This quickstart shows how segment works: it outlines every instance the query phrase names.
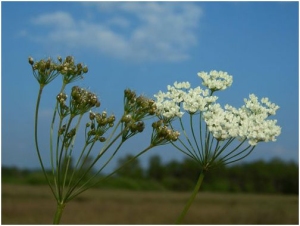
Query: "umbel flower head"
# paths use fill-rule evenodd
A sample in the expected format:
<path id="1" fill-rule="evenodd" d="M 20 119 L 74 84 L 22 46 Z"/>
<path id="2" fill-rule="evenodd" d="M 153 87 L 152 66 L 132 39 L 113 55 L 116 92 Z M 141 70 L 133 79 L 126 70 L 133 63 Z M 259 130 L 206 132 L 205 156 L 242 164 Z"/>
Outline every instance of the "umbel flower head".
<path id="1" fill-rule="evenodd" d="M 230 86 L 232 86 L 231 85 L 233 81 L 231 74 L 230 76 L 227 72 L 212 70 L 209 74 L 206 72 L 199 72 L 198 75 L 202 80 L 203 81 L 202 85 L 203 85 L 210 89 L 212 92 L 220 90 L 224 90 Z"/>
<path id="2" fill-rule="evenodd" d="M 28 60 L 29 63 L 32 67 L 33 72 L 34 76 L 41 86 L 44 86 L 51 82 L 54 79 L 59 75 L 61 69 L 59 63 L 54 62 L 51 58 L 45 59 L 46 60 L 43 59 L 37 62 L 36 63 L 32 57 L 29 57 Z"/>
<path id="3" fill-rule="evenodd" d="M 95 113 L 91 111 L 90 111 L 89 115 L 90 121 L 91 122 L 86 124 L 86 128 L 89 128 L 89 130 L 86 130 L 86 142 L 87 144 L 98 141 L 103 142 L 107 141 L 104 135 L 108 129 L 114 126 L 115 118 L 113 114 L 109 116 L 106 115 L 108 114 L 104 111 L 101 113 Z"/>
<path id="4" fill-rule="evenodd" d="M 209 130 L 212 134 L 217 140 L 222 141 L 227 140 L 231 138 L 236 138 L 240 140 L 247 139 L 250 145 L 254 146 L 259 142 L 263 142 L 276 141 L 276 137 L 280 135 L 281 131 L 281 127 L 276 124 L 278 120 L 271 120 L 267 119 L 270 115 L 274 115 L 279 107 L 276 105 L 270 102 L 265 98 L 262 98 L 261 102 L 259 102 L 257 97 L 252 93 L 249 100 L 245 98 L 245 104 L 241 108 L 237 109 L 227 104 L 223 110 L 220 104 L 216 104 L 210 105 L 208 111 L 203 113 L 203 118 L 207 125 Z M 265 106 L 262 104 L 265 103 Z"/>
<path id="5" fill-rule="evenodd" d="M 199 72 L 198 75 L 202 80 L 202 84 L 206 89 L 200 87 L 192 88 L 188 82 L 177 83 L 176 81 L 173 86 L 167 85 L 167 92 L 160 91 L 155 95 L 157 110 L 157 115 L 165 125 L 170 124 L 173 129 L 175 121 L 178 118 L 180 127 L 183 131 L 183 138 L 187 143 L 184 142 L 180 136 L 170 142 L 178 149 L 198 161 L 206 171 L 214 162 L 219 157 L 220 162 L 227 163 L 237 161 L 245 157 L 252 152 L 253 148 L 260 142 L 276 141 L 281 132 L 281 127 L 277 125 L 277 120 L 268 119 L 269 116 L 275 115 L 279 107 L 273 103 L 270 102 L 268 98 L 262 98 L 260 102 L 255 95 L 251 94 L 248 99 L 244 99 L 245 104 L 238 109 L 227 104 L 224 109 L 216 102 L 218 98 L 215 94 L 218 91 L 228 88 L 232 83 L 232 76 L 226 72 L 220 71 L 211 71 L 210 73 L 204 72 Z M 189 127 L 192 138 L 188 137 L 183 121 L 183 117 L 185 113 L 189 114 Z M 199 116 L 199 125 L 196 125 L 192 118 L 197 115 Z M 249 145 L 241 151 L 239 150 L 247 140 Z M 177 146 L 173 141 L 179 139 L 181 147 Z M 237 143 L 232 140 L 240 141 L 236 148 L 231 147 Z M 199 135 L 196 135 L 195 128 L 199 128 Z M 231 150 L 222 156 L 226 148 Z M 160 134 L 162 130 L 158 129 L 156 134 Z M 155 124 L 155 128 L 161 128 Z"/>
<path id="6" fill-rule="evenodd" d="M 100 105 L 100 103 L 96 95 L 93 93 L 83 88 L 77 87 L 79 86 L 76 86 L 72 87 L 71 95 L 70 108 L 70 112 L 73 116 L 86 113 L 87 112 L 92 108 L 95 107 L 99 107 Z"/>
<path id="7" fill-rule="evenodd" d="M 60 63 L 61 63 L 60 68 L 60 72 L 63 76 L 63 82 L 66 84 L 73 82 L 83 77 L 82 76 L 82 75 L 88 72 L 88 68 L 81 63 L 77 63 L 76 65 L 74 58 L 72 56 L 68 56 L 63 60 L 63 62 L 61 57 L 58 58 Z"/>
<path id="8" fill-rule="evenodd" d="M 190 88 L 190 83 L 186 82 L 181 83 L 175 82 L 173 86 L 168 85 L 167 89 L 169 90 L 165 93 L 160 91 L 153 97 L 156 97 L 156 101 L 157 111 L 158 117 L 163 117 L 165 121 L 169 121 L 177 117 L 182 117 L 185 111 L 191 114 L 204 111 L 207 109 L 208 105 L 216 101 L 217 97 L 211 95 L 208 89 L 203 90 L 199 86 L 195 88 Z"/>
<path id="9" fill-rule="evenodd" d="M 163 121 L 164 120 L 160 120 L 153 123 L 152 124 L 153 131 L 151 139 L 151 143 L 153 146 L 162 145 L 171 142 L 176 142 L 180 134 L 178 131 L 174 131 L 173 129 L 168 127 L 168 124 Z"/>
<path id="10" fill-rule="evenodd" d="M 144 131 L 145 125 L 143 121 L 145 119 L 149 116 L 155 115 L 156 109 L 155 101 L 144 96 L 143 95 L 137 96 L 135 92 L 127 88 L 124 92 L 124 114 L 121 120 L 122 124 L 122 130 L 124 127 L 125 131 L 123 133 L 122 139 L 125 140 L 131 137 L 137 133 L 140 133 Z"/>
<path id="11" fill-rule="evenodd" d="M 88 72 L 88 68 L 81 63 L 76 64 L 73 57 L 69 56 L 67 56 L 63 61 L 61 57 L 57 57 L 57 62 L 50 58 L 46 59 L 43 59 L 37 62 L 36 63 L 32 57 L 28 57 L 28 62 L 32 67 L 33 73 L 40 85 L 44 86 L 51 82 L 54 79 L 60 74 L 63 75 L 63 80 L 64 84 L 68 84 L 81 78 L 83 74 Z"/>

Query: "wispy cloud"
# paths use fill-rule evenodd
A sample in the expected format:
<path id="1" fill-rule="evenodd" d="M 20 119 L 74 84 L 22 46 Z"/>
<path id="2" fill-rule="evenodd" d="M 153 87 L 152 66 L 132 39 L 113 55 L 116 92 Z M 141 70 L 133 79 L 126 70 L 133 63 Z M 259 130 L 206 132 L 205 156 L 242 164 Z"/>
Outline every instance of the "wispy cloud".
<path id="1" fill-rule="evenodd" d="M 32 34 L 33 40 L 42 43 L 49 43 L 61 46 L 63 48 L 87 48 L 112 57 L 135 60 L 166 61 L 180 61 L 188 59 L 190 49 L 197 45 L 197 30 L 201 14 L 201 9 L 197 4 L 193 3 L 155 2 L 89 2 L 83 4 L 84 9 L 88 11 L 90 16 L 79 19 L 72 12 L 60 11 L 54 12 L 37 16 L 32 22 L 33 25 L 41 28 L 47 28 L 46 31 Z M 100 12 L 104 19 L 95 19 Z"/>

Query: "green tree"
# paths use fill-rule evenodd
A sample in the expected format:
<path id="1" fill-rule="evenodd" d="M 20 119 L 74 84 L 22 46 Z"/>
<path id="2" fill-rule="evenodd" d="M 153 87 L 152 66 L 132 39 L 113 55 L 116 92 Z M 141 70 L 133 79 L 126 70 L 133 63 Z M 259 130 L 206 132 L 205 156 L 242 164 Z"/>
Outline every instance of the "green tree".
<path id="1" fill-rule="evenodd" d="M 129 154 L 124 157 L 119 159 L 118 162 L 117 169 L 122 166 L 123 166 L 117 173 L 118 176 L 127 177 L 135 179 L 139 179 L 143 178 L 143 170 L 138 159 L 134 159 L 133 160 L 134 156 Z M 130 161 L 130 164 L 126 164 L 126 163 Z"/>
<path id="2" fill-rule="evenodd" d="M 165 175 L 165 168 L 162 164 L 161 159 L 157 154 L 156 156 L 152 156 L 149 160 L 149 167 L 147 171 L 147 176 L 150 180 L 151 179 L 158 181 L 162 181 Z"/>

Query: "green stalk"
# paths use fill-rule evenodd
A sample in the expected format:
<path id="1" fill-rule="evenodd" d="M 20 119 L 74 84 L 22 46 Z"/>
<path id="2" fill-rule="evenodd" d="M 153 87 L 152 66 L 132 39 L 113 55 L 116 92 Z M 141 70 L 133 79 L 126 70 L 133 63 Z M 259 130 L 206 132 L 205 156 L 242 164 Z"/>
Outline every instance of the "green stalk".
<path id="1" fill-rule="evenodd" d="M 203 144 L 202 129 L 202 112 L 200 112 L 199 117 L 199 132 L 200 130 L 199 135 L 201 148 L 201 152 L 200 154 L 200 149 L 199 151 L 199 155 L 201 156 L 202 156 L 202 160 L 204 159 L 203 156 L 203 155 L 201 155 L 201 153 L 203 154 L 203 149 L 204 151 Z"/>
<path id="2" fill-rule="evenodd" d="M 66 136 L 69 131 L 70 126 L 72 121 L 74 117 L 74 116 L 71 115 L 65 130 L 63 137 L 63 141 L 61 145 L 61 149 L 59 154 L 57 149 L 56 152 L 57 170 L 57 179 L 59 191 L 58 192 L 58 197 L 60 201 L 63 199 L 63 191 L 64 187 L 62 179 L 64 179 L 63 175 L 63 171 L 64 169 L 62 167 L 62 160 L 64 160 L 62 157 L 64 151 L 64 147 L 66 140 Z M 67 148 L 65 151 L 65 157 L 67 153 Z"/>
<path id="3" fill-rule="evenodd" d="M 194 189 L 192 194 L 189 199 L 180 215 L 177 219 L 176 222 L 176 224 L 181 224 L 185 216 L 194 200 L 201 186 L 204 176 L 204 174 L 203 170 L 200 174 L 200 175 Z"/>
<path id="4" fill-rule="evenodd" d="M 127 165 L 134 160 L 138 158 L 138 157 L 152 148 L 156 146 L 151 144 L 150 145 L 138 154 L 131 159 L 129 160 L 121 166 L 115 170 L 114 171 L 103 178 L 96 182 L 92 185 L 89 187 L 83 188 L 79 191 L 78 189 L 72 196 L 68 197 L 67 201 L 68 201 L 74 198 L 91 187 L 97 186 L 96 185 L 112 176 L 114 174 L 125 166 Z"/>
<path id="5" fill-rule="evenodd" d="M 180 117 L 179 119 L 181 127 L 181 128 L 186 139 L 194 153 L 196 154 L 196 152 L 190 140 L 187 135 L 183 125 L 182 119 Z"/>
<path id="6" fill-rule="evenodd" d="M 185 151 L 176 145 L 174 144 L 176 143 L 172 142 L 170 143 L 177 149 L 183 153 L 194 159 L 197 159 L 199 161 L 201 160 L 197 158 L 199 157 L 194 155 L 193 154 L 193 153 L 189 151 L 190 150 L 186 148 L 188 152 Z M 177 140 L 181 142 L 182 142 L 183 145 L 185 146 L 182 141 L 179 139 Z"/>
<path id="7" fill-rule="evenodd" d="M 81 172 L 83 165 L 83 164 L 78 168 L 79 165 L 81 161 L 85 162 L 84 161 L 87 159 L 96 141 L 93 141 L 91 144 L 89 149 L 85 157 L 84 158 L 85 160 L 82 160 L 83 157 L 83 155 L 85 152 L 89 144 L 86 143 L 83 148 L 79 158 L 78 159 L 76 164 L 73 170 L 73 172 L 70 178 L 68 186 L 69 190 L 66 195 L 67 198 L 70 192 L 71 187 L 72 189 L 71 183 L 73 183 L 73 179 L 74 177 L 77 178 L 74 176 Z M 76 183 L 75 181 L 74 183 Z"/>
<path id="8" fill-rule="evenodd" d="M 54 216 L 53 223 L 54 224 L 59 224 L 61 219 L 62 214 L 66 204 L 62 202 L 63 203 L 57 203 L 57 208 Z"/>
<path id="9" fill-rule="evenodd" d="M 109 144 L 105 144 L 98 155 L 94 160 L 91 165 L 87 168 L 83 175 L 79 178 L 72 188 L 70 189 L 69 190 L 66 196 L 68 200 L 70 200 L 74 197 L 77 195 L 72 196 L 71 195 L 74 190 L 79 183 L 87 174 L 97 162 L 104 154 L 110 147 L 112 145 L 113 145 L 116 140 L 122 135 L 123 131 L 121 131 Z M 86 183 L 85 184 L 81 186 L 78 190 L 80 190 Z M 123 142 L 123 140 L 119 146 L 120 149 L 120 147 Z M 116 131 L 114 130 L 112 133 L 113 133 Z M 72 198 L 69 198 L 70 195 Z M 86 190 L 85 188 L 83 191 Z M 111 140 L 111 135 L 110 138 Z M 81 193 L 80 191 L 79 194 Z M 118 125 L 117 126 L 118 128 Z M 102 171 L 102 168 L 101 169 Z"/>
<path id="10" fill-rule="evenodd" d="M 176 143 L 172 142 L 171 143 L 172 145 L 180 151 L 192 158 L 196 159 L 200 161 L 200 159 L 196 153 L 195 152 L 195 151 L 192 152 L 185 144 L 179 137 L 177 141 L 181 143 L 181 145 L 187 150 L 185 151 L 181 148 L 174 144 Z M 173 126 L 170 123 L 171 128 L 174 130 Z"/>
<path id="11" fill-rule="evenodd" d="M 193 124 L 193 116 L 194 115 L 190 114 L 190 126 L 192 134 L 194 141 L 194 142 L 196 145 L 199 155 L 199 159 L 202 159 L 201 152 L 200 154 L 200 149 L 196 138 L 195 136 Z"/>
<path id="12" fill-rule="evenodd" d="M 41 84 L 40 87 L 37 100 L 35 114 L 35 126 L 34 128 L 35 144 L 38 157 L 43 173 L 52 192 L 55 197 L 56 197 L 56 195 L 52 187 L 46 172 L 44 166 L 40 153 L 38 142 L 38 115 L 40 102 L 44 85 Z"/>
<path id="13" fill-rule="evenodd" d="M 247 148 L 235 155 L 225 160 L 223 160 L 225 165 L 238 161 L 246 157 L 253 151 L 256 146 L 252 146 L 252 147 L 248 153 L 242 157 L 239 158 L 231 161 L 227 162 L 228 160 L 233 158 L 243 153 L 251 147 L 251 146 L 250 144 Z"/>
<path id="14" fill-rule="evenodd" d="M 106 146 L 108 146 L 108 144 L 112 138 L 120 124 L 121 124 L 122 126 L 121 121 L 120 119 L 117 124 L 114 128 L 107 140 L 105 142 L 102 148 L 99 153 L 100 156 L 104 150 L 107 150 Z M 122 133 L 121 131 L 122 134 L 124 130 L 122 129 L 121 129 Z"/>
<path id="15" fill-rule="evenodd" d="M 50 159 L 52 171 L 53 176 L 54 180 L 55 187 L 56 189 L 56 193 L 55 197 L 58 197 L 59 190 L 57 182 L 57 180 L 54 163 L 53 150 L 53 136 L 54 124 L 55 122 L 58 105 L 58 101 L 56 101 L 56 104 L 54 110 L 51 124 L 50 129 Z M 66 85 L 64 82 L 59 93 L 63 92 L 66 86 Z M 56 150 L 58 149 L 59 139 L 59 135 L 57 135 L 57 145 Z M 59 127 L 57 128 L 60 128 L 62 123 L 62 117 L 60 120 Z"/>
<path id="16" fill-rule="evenodd" d="M 92 187 L 95 185 L 87 186 L 90 182 L 91 181 L 98 176 L 98 175 L 106 166 L 112 159 L 118 151 L 124 142 L 125 141 L 121 141 L 120 143 L 114 152 L 105 164 L 92 176 L 83 184 L 75 191 L 76 186 L 77 186 L 84 176 L 90 171 L 94 165 L 98 160 L 98 159 L 94 161 L 91 165 L 92 167 L 89 167 L 83 175 L 74 186 L 70 189 L 68 194 L 66 196 L 66 200 L 70 201 L 69 197 L 72 193 L 72 192 L 76 193 L 72 196 L 74 197 L 78 195 L 77 194 L 81 193 L 81 190 L 86 190 L 90 187 Z"/>

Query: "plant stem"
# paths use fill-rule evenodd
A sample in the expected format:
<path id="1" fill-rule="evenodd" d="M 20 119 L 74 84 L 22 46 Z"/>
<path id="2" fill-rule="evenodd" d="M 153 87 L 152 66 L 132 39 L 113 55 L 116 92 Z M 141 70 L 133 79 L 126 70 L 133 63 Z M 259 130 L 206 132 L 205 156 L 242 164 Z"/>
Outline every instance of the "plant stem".
<path id="1" fill-rule="evenodd" d="M 193 192 L 189 199 L 180 215 L 177 219 L 176 224 L 181 224 L 186 214 L 194 200 L 201 186 L 204 176 L 204 173 L 203 170 L 200 174 L 200 175 L 196 184 Z"/>
<path id="2" fill-rule="evenodd" d="M 57 203 L 57 208 L 54 216 L 53 223 L 54 224 L 59 224 L 60 222 L 61 217 L 66 204 L 62 202 L 63 203 Z"/>
<path id="3" fill-rule="evenodd" d="M 40 85 L 40 87 L 36 104 L 35 116 L 34 131 L 35 144 L 36 150 L 38 157 L 43 173 L 50 188 L 55 197 L 56 197 L 55 191 L 54 191 L 47 174 L 45 169 L 44 166 L 40 152 L 38 142 L 38 119 L 39 107 L 41 98 L 44 85 Z"/>

